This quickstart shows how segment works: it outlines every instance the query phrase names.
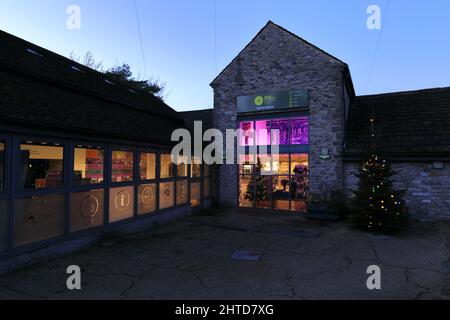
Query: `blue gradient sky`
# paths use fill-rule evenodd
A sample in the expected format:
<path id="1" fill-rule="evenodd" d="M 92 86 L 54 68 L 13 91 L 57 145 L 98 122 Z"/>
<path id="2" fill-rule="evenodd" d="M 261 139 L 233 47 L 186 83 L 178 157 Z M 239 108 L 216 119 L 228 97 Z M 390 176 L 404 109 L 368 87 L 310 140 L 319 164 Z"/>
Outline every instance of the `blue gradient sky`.
<path id="1" fill-rule="evenodd" d="M 212 90 L 208 85 L 214 78 L 237 54 L 268 21 L 272 20 L 332 54 L 349 64 L 357 93 L 362 94 L 407 90 L 450 85 L 450 0 L 391 0 L 370 82 L 368 77 L 380 31 L 369 31 L 366 26 L 366 10 L 369 5 L 376 4 L 385 9 L 388 0 L 309 0 L 217 0 L 217 14 L 214 20 L 214 0 L 138 0 L 147 70 L 145 70 L 139 44 L 138 31 L 133 0 L 0 0 L 0 29 L 66 56 L 72 51 L 82 56 L 89 49 L 107 66 L 122 62 L 130 63 L 135 73 L 152 76 L 166 82 L 168 95 L 167 103 L 178 110 L 200 109 L 212 107 Z M 81 30 L 71 31 L 66 28 L 66 8 L 71 4 L 80 5 L 82 12 Z M 216 25 L 217 50 L 215 50 L 215 25 Z"/>

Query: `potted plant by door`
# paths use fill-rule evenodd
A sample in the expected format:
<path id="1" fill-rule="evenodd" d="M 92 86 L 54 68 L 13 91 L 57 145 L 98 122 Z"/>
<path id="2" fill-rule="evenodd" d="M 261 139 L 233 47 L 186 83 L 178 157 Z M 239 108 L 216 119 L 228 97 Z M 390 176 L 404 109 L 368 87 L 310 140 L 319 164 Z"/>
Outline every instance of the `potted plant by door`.
<path id="1" fill-rule="evenodd" d="M 337 221 L 341 219 L 344 213 L 344 204 L 343 200 L 344 198 L 342 194 L 339 190 L 332 190 L 326 186 L 322 186 L 322 194 L 318 196 L 310 196 L 307 201 L 307 212 L 306 216 L 308 220 L 329 221 Z"/>

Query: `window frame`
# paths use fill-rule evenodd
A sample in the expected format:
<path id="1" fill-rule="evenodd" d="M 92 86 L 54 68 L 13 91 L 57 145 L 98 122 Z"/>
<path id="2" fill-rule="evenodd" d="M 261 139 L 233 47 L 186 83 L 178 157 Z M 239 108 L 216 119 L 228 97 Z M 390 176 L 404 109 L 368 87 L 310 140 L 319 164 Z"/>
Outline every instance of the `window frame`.
<path id="1" fill-rule="evenodd" d="M 158 150 L 146 148 L 138 148 L 138 160 L 139 158 L 138 167 L 138 185 L 147 184 L 155 182 L 158 180 L 158 167 L 159 169 L 158 162 Z M 148 154 L 154 154 L 155 156 L 155 170 L 154 179 L 142 179 L 141 177 L 140 170 L 141 170 L 140 166 L 141 156 L 143 153 Z"/>
<path id="2" fill-rule="evenodd" d="M 72 191 L 75 190 L 86 191 L 100 189 L 104 189 L 107 184 L 106 182 L 107 178 L 107 164 L 110 163 L 107 159 L 108 155 L 107 145 L 91 143 L 86 144 L 91 148 L 87 148 L 85 143 L 80 144 L 75 142 L 71 142 L 70 152 L 69 159 L 71 163 L 70 176 L 70 183 L 69 187 L 71 187 Z M 103 151 L 103 180 L 101 183 L 93 184 L 78 185 L 74 183 L 74 179 L 75 163 L 74 164 L 75 156 L 75 149 L 80 147 L 76 146 L 83 146 L 82 149 L 87 149 L 98 150 L 100 147 Z"/>

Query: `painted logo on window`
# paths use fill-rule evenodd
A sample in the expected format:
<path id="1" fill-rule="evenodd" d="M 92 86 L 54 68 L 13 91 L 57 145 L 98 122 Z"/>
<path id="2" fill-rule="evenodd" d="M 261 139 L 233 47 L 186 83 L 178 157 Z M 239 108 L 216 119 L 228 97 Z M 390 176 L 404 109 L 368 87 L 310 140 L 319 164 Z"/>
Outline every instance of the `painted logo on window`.
<path id="1" fill-rule="evenodd" d="M 129 206 L 131 197 L 129 192 L 125 190 L 122 190 L 116 194 L 114 201 L 115 207 L 120 211 L 126 211 Z"/>
<path id="2" fill-rule="evenodd" d="M 260 106 L 264 104 L 264 97 L 262 96 L 257 96 L 254 101 L 254 102 L 256 106 Z"/>

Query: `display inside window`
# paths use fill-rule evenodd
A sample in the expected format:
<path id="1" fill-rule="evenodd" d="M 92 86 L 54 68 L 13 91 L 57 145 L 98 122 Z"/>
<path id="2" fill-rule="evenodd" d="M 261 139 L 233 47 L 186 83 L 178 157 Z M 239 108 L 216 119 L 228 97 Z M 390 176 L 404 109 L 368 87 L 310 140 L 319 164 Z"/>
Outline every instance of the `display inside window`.
<path id="1" fill-rule="evenodd" d="M 251 176 L 240 176 L 239 183 L 239 206 L 242 207 L 253 207 L 254 202 L 254 198 L 253 189 L 252 185 L 254 185 L 253 178 L 255 177 Z"/>
<path id="2" fill-rule="evenodd" d="M 173 165 L 171 154 L 161 154 L 160 159 L 160 178 L 162 179 L 173 178 L 174 176 L 174 163 Z"/>
<path id="3" fill-rule="evenodd" d="M 272 144 L 275 145 L 286 145 L 290 144 L 290 123 L 291 125 L 290 119 L 280 119 L 278 120 L 272 120 L 271 125 L 271 132 Z"/>
<path id="4" fill-rule="evenodd" d="M 134 187 L 121 187 L 117 188 L 110 188 L 109 209 L 109 222 L 111 223 L 127 219 L 133 217 L 134 213 Z"/>
<path id="5" fill-rule="evenodd" d="M 178 157 L 177 164 L 177 176 L 180 177 L 187 177 L 188 175 L 188 170 L 187 157 Z"/>
<path id="6" fill-rule="evenodd" d="M 240 146 L 250 146 L 254 145 L 254 130 L 253 121 L 245 121 L 240 123 L 240 132 L 241 132 L 239 136 Z"/>
<path id="7" fill-rule="evenodd" d="M 199 182 L 193 182 L 195 183 L 191 183 L 190 187 L 191 207 L 195 207 L 201 205 L 201 183 Z"/>
<path id="8" fill-rule="evenodd" d="M 210 187 L 210 183 L 211 179 L 209 178 L 204 178 L 203 183 L 203 197 L 206 198 L 210 197 L 211 193 Z"/>
<path id="9" fill-rule="evenodd" d="M 303 117 L 305 118 L 296 118 L 292 120 L 292 126 L 291 143 L 294 145 L 308 145 L 309 143 L 309 121 L 307 117 Z"/>
<path id="10" fill-rule="evenodd" d="M 15 200 L 14 214 L 14 247 L 17 247 L 38 242 L 60 236 L 64 234 L 65 218 L 65 195 L 46 195 L 20 199 Z"/>
<path id="11" fill-rule="evenodd" d="M 272 169 L 274 174 L 289 174 L 290 169 L 289 166 L 289 154 L 279 154 L 275 155 L 272 155 Z"/>
<path id="12" fill-rule="evenodd" d="M 64 149 L 62 146 L 52 145 L 45 145 L 27 144 L 25 143 L 20 145 L 21 155 L 21 161 L 20 163 L 22 170 L 19 180 L 19 186 L 24 189 L 58 188 L 64 186 Z"/>
<path id="13" fill-rule="evenodd" d="M 248 175 L 249 174 L 253 174 L 254 170 L 254 156 L 249 154 L 241 155 L 243 154 L 239 155 L 239 160 L 240 174 L 244 174 Z"/>
<path id="14" fill-rule="evenodd" d="M 142 152 L 140 156 L 140 179 L 143 180 L 155 180 L 156 178 L 156 154 L 154 153 Z"/>
<path id="15" fill-rule="evenodd" d="M 71 193 L 71 219 L 70 228 L 72 232 L 103 226 L 104 221 L 104 190 L 93 190 L 87 192 Z"/>
<path id="16" fill-rule="evenodd" d="M 189 195 L 188 188 L 188 182 L 187 180 L 183 180 L 181 181 L 177 181 L 176 184 L 176 191 L 177 205 L 180 205 L 187 204 L 189 199 L 188 196 Z"/>
<path id="17" fill-rule="evenodd" d="M 165 183 L 160 183 L 159 196 L 159 205 L 160 209 L 164 209 L 169 208 L 174 206 L 174 200 L 175 202 L 174 195 L 175 183 L 173 182 L 167 182 Z"/>
<path id="18" fill-rule="evenodd" d="M 118 150 L 112 150 L 112 182 L 115 183 L 128 182 L 133 181 L 133 172 L 134 154 L 132 151 Z"/>
<path id="19" fill-rule="evenodd" d="M 147 185 L 142 185 L 138 187 L 138 214 L 141 215 L 147 214 L 156 211 L 156 184 L 145 184 Z"/>
<path id="20" fill-rule="evenodd" d="M 102 149 L 94 149 L 88 148 L 76 147 L 74 150 L 74 185 L 89 185 L 102 183 L 104 179 L 104 153 Z"/>
<path id="21" fill-rule="evenodd" d="M 8 237 L 8 232 L 9 212 L 9 206 L 7 201 L 0 201 L 0 251 L 4 251 L 7 247 Z"/>
<path id="22" fill-rule="evenodd" d="M 274 209 L 287 211 L 289 210 L 291 181 L 289 176 L 274 176 L 273 179 L 273 191 L 272 196 L 274 205 Z"/>
<path id="23" fill-rule="evenodd" d="M 272 169 L 271 156 L 269 155 L 258 155 L 257 158 L 257 162 L 255 168 L 255 173 L 259 175 L 268 175 L 272 174 Z"/>
<path id="24" fill-rule="evenodd" d="M 292 182 L 291 183 L 291 202 L 292 200 L 291 210 L 296 211 L 303 211 L 305 208 L 305 200 L 307 200 L 309 196 L 309 171 L 308 154 L 292 154 L 291 157 Z"/>
<path id="25" fill-rule="evenodd" d="M 0 143 L 0 192 L 3 192 L 5 189 L 5 143 L 1 142 Z"/>
<path id="26" fill-rule="evenodd" d="M 200 178 L 201 176 L 201 168 L 200 159 L 194 157 L 192 160 L 191 169 L 191 178 Z"/>
<path id="27" fill-rule="evenodd" d="M 257 121 L 255 122 L 255 126 L 256 144 L 259 146 L 270 145 L 270 121 L 268 120 L 263 120 L 261 121 Z"/>
<path id="28" fill-rule="evenodd" d="M 256 176 L 251 183 L 247 185 L 247 189 L 245 193 L 245 197 L 249 200 L 254 200 L 255 206 L 256 208 L 260 208 L 269 209 L 271 206 L 271 193 L 272 189 L 271 180 L 271 176 Z"/>

